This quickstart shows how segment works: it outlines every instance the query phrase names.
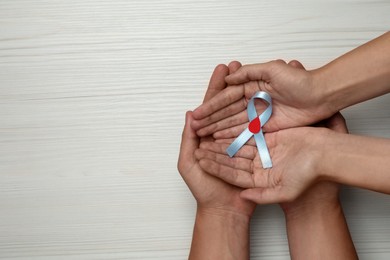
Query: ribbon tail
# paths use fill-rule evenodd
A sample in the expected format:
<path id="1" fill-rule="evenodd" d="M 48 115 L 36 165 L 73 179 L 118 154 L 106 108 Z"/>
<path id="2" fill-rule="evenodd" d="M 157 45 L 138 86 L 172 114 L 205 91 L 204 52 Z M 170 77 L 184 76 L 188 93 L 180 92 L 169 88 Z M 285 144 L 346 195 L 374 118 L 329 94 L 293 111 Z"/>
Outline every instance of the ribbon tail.
<path id="1" fill-rule="evenodd" d="M 250 132 L 248 128 L 246 128 L 234 141 L 227 149 L 226 151 L 229 156 L 232 157 L 236 154 L 239 149 L 252 137 L 253 133 Z"/>
<path id="2" fill-rule="evenodd" d="M 262 130 L 260 132 L 254 135 L 254 136 L 259 153 L 262 164 L 264 169 L 273 167 L 272 166 L 272 162 L 266 143 Z"/>

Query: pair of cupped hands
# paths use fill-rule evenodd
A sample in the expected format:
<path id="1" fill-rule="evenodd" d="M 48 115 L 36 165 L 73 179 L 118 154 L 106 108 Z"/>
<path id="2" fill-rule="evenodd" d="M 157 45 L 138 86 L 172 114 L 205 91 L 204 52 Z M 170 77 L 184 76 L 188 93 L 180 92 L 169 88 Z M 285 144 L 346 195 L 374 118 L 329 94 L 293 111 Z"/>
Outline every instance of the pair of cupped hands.
<path id="1" fill-rule="evenodd" d="M 293 211 L 299 208 L 338 203 L 339 184 L 321 180 L 321 171 L 315 162 L 322 157 L 319 147 L 326 144 L 327 135 L 333 131 L 344 133 L 348 131 L 343 117 L 326 102 L 313 79 L 314 71 L 306 71 L 300 62 L 294 60 L 288 63 L 281 60 L 265 63 L 241 66 L 236 60 L 228 65 L 218 65 L 212 75 L 202 104 L 192 112 L 187 111 L 178 164 L 179 171 L 197 201 L 198 209 L 219 214 L 226 212 L 251 217 L 257 204 L 279 203 L 284 211 Z M 255 142 L 252 137 L 231 159 L 226 153 L 226 149 L 241 132 L 248 126 L 247 107 L 248 100 L 258 91 L 265 91 L 272 97 L 273 111 L 270 120 L 262 127 L 273 164 L 273 168 L 263 169 Z M 266 106 L 260 101 L 255 105 L 259 115 Z"/>

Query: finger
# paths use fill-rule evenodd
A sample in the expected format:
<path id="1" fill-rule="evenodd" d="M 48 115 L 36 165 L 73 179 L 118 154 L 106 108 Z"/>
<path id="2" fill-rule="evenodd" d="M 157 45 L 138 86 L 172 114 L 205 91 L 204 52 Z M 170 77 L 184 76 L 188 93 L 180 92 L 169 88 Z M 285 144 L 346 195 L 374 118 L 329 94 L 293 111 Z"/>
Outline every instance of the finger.
<path id="1" fill-rule="evenodd" d="M 244 123 L 248 122 L 248 118 L 247 113 L 246 111 L 242 111 L 239 113 L 234 115 L 216 122 L 209 125 L 197 131 L 198 136 L 206 136 L 225 129 L 228 128 L 243 124 Z"/>
<path id="2" fill-rule="evenodd" d="M 185 125 L 183 130 L 179 156 L 178 163 L 178 168 L 179 172 L 183 175 L 188 172 L 190 168 L 194 165 L 196 160 L 195 161 L 194 153 L 197 148 L 198 148 L 199 144 L 199 139 L 196 134 L 194 130 L 190 127 L 191 121 L 193 120 L 192 116 L 192 112 L 188 111 L 186 115 Z"/>
<path id="3" fill-rule="evenodd" d="M 235 114 L 240 111 L 244 109 L 245 109 L 246 106 L 245 99 L 244 102 L 239 103 L 232 107 L 233 111 L 229 111 L 229 108 L 227 111 L 223 111 L 223 113 L 220 113 L 216 115 L 213 114 L 211 114 L 215 116 L 211 119 L 212 121 L 210 122 L 206 120 L 206 121 L 197 126 L 198 123 L 194 122 L 195 123 L 193 127 L 197 130 L 211 123 L 211 122 L 215 122 L 226 117 L 230 115 Z M 228 68 L 229 72 L 228 73 L 230 74 L 235 72 L 242 66 L 240 62 L 236 61 L 233 61 L 229 63 Z M 195 118 L 197 118 L 197 113 L 195 113 Z M 244 105 L 242 108 L 242 104 Z M 236 106 L 239 105 L 239 107 Z"/>
<path id="4" fill-rule="evenodd" d="M 194 110 L 193 115 L 194 119 L 199 120 L 206 117 L 227 106 L 235 102 L 244 96 L 244 87 L 242 86 L 232 86 L 227 88 L 226 88 L 220 92 L 220 93 L 209 100 Z"/>
<path id="5" fill-rule="evenodd" d="M 243 66 L 238 70 L 234 73 L 229 75 L 225 78 L 226 83 L 229 85 L 236 85 L 250 81 L 255 81 L 260 80 L 268 82 L 270 81 L 270 74 L 277 64 L 278 65 L 282 64 L 286 65 L 285 61 L 280 60 L 276 60 L 278 61 L 273 61 L 265 63 L 257 64 L 245 65 Z"/>
<path id="6" fill-rule="evenodd" d="M 240 197 L 244 199 L 252 201 L 258 204 L 264 204 L 279 203 L 287 201 L 287 199 L 283 197 L 283 193 L 280 192 L 280 189 L 274 188 L 253 188 L 244 190 L 240 193 Z"/>
<path id="7" fill-rule="evenodd" d="M 202 143 L 201 143 L 199 147 L 201 149 L 209 150 L 210 151 L 221 154 L 227 154 L 226 151 L 227 146 L 228 148 L 228 144 L 226 143 L 207 142 L 206 142 Z"/>
<path id="8" fill-rule="evenodd" d="M 237 71 L 242 65 L 240 62 L 236 61 L 231 61 L 233 62 L 230 62 L 228 66 L 229 70 L 229 74 L 231 74 Z"/>
<path id="9" fill-rule="evenodd" d="M 200 120 L 195 120 L 192 124 L 193 129 L 198 130 L 203 128 L 211 124 L 219 121 L 228 117 L 236 114 L 246 109 L 247 104 L 246 100 L 243 98 L 223 108 L 216 112 Z"/>
<path id="10" fill-rule="evenodd" d="M 192 125 L 193 129 L 199 129 L 196 133 L 200 136 L 206 136 L 218 131 L 236 126 L 248 122 L 248 115 L 246 110 L 247 104 L 246 99 L 242 98 L 236 102 L 203 119 L 198 121 L 194 121 Z M 259 101 L 255 103 L 256 111 L 262 111 L 266 109 L 266 103 Z"/>
<path id="11" fill-rule="evenodd" d="M 292 60 L 287 64 L 295 68 L 304 69 L 306 68 L 298 61 L 296 60 Z"/>
<path id="12" fill-rule="evenodd" d="M 223 144 L 221 143 L 226 144 L 230 144 L 236 139 L 232 138 L 228 138 L 224 139 L 215 139 L 214 142 L 216 143 Z"/>
<path id="13" fill-rule="evenodd" d="M 348 129 L 346 124 L 346 120 L 345 119 L 340 112 L 337 113 L 325 121 L 325 126 L 337 132 L 346 133 L 348 133 Z"/>
<path id="14" fill-rule="evenodd" d="M 216 143 L 223 143 L 228 144 L 230 145 L 233 141 L 234 143 L 235 138 L 228 138 L 224 139 L 217 139 L 213 141 Z M 256 146 L 255 140 L 254 138 L 250 138 L 246 143 L 245 145 L 254 146 Z"/>
<path id="15" fill-rule="evenodd" d="M 224 154 L 217 153 L 209 150 L 203 149 L 197 149 L 195 152 L 195 156 L 197 160 L 207 159 L 211 160 L 219 164 L 233 168 L 237 170 L 242 170 L 251 173 L 253 172 L 253 166 L 252 168 L 253 159 L 248 159 L 239 157 L 235 157 L 231 158 L 228 155 Z"/>
<path id="16" fill-rule="evenodd" d="M 227 149 L 230 144 L 231 143 L 223 143 L 209 142 L 205 142 L 200 144 L 200 148 L 203 149 L 211 151 L 217 153 L 225 155 L 227 155 L 226 149 Z M 256 147 L 254 146 L 249 145 L 245 145 L 241 147 L 241 148 L 235 155 L 234 157 L 250 159 L 252 160 L 256 157 L 257 151 Z"/>
<path id="17" fill-rule="evenodd" d="M 243 124 L 219 131 L 215 132 L 213 135 L 214 138 L 217 139 L 235 138 L 243 131 L 247 128 L 248 124 L 249 123 L 245 123 Z"/>
<path id="18" fill-rule="evenodd" d="M 226 65 L 222 64 L 216 66 L 211 76 L 208 87 L 203 102 L 204 103 L 211 99 L 213 97 L 226 87 L 225 78 L 229 73 L 229 69 Z"/>
<path id="19" fill-rule="evenodd" d="M 207 159 L 203 159 L 199 161 L 199 164 L 202 169 L 210 174 L 223 180 L 226 182 L 239 187 L 246 188 L 250 188 L 254 187 L 251 173 L 241 170 L 236 169 L 223 165 L 219 164 L 214 161 Z"/>

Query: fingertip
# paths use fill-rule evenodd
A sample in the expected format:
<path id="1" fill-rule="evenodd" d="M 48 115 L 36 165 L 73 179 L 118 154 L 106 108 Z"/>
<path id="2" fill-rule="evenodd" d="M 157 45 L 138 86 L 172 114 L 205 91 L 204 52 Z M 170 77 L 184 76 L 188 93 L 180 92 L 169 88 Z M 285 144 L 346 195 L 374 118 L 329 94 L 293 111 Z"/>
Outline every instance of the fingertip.
<path id="1" fill-rule="evenodd" d="M 305 69 L 305 68 L 302 64 L 302 63 L 297 60 L 292 60 L 287 64 L 295 68 Z"/>
<path id="2" fill-rule="evenodd" d="M 193 111 L 189 111 L 191 110 L 187 111 L 186 112 L 185 116 L 186 124 L 191 124 L 191 122 L 193 119 Z"/>
<path id="3" fill-rule="evenodd" d="M 262 79 L 261 72 L 259 75 L 259 66 L 263 66 L 260 64 L 252 64 L 250 65 L 244 65 L 239 68 L 233 73 L 224 78 L 226 79 L 225 80 L 228 85 L 235 85 L 248 81 L 254 80 L 258 80 Z"/>
<path id="4" fill-rule="evenodd" d="M 225 77 L 225 82 L 229 85 L 233 85 L 237 83 L 236 81 L 237 75 L 241 72 L 242 66 L 241 66 L 238 68 L 233 72 Z"/>
<path id="5" fill-rule="evenodd" d="M 240 68 L 242 66 L 240 62 L 235 60 L 231 61 L 228 65 L 228 67 L 234 66 L 235 67 L 239 66 Z"/>
<path id="6" fill-rule="evenodd" d="M 210 81 L 213 81 L 218 78 L 223 78 L 229 75 L 229 67 L 227 65 L 223 64 L 218 64 L 214 69 L 212 76 Z"/>
<path id="7" fill-rule="evenodd" d="M 208 101 L 213 97 L 219 92 L 226 87 L 226 84 L 224 79 L 229 73 L 229 68 L 224 64 L 220 64 L 215 67 L 213 72 L 210 78 L 207 90 L 204 97 L 203 102 L 204 103 Z"/>
<path id="8" fill-rule="evenodd" d="M 220 131 L 213 133 L 213 138 L 215 139 L 219 139 L 223 137 Z"/>
<path id="9" fill-rule="evenodd" d="M 199 121 L 194 119 L 194 120 L 191 121 L 191 128 L 195 131 L 199 130 L 200 129 L 200 125 Z"/>
<path id="10" fill-rule="evenodd" d="M 253 194 L 252 190 L 250 189 L 246 189 L 240 192 L 240 197 L 243 199 L 248 200 L 256 202 L 257 201 L 254 201 Z"/>
<path id="11" fill-rule="evenodd" d="M 264 133 L 269 133 L 276 132 L 285 128 L 283 125 L 284 124 L 278 124 L 272 116 L 269 121 L 262 127 Z"/>
<path id="12" fill-rule="evenodd" d="M 229 74 L 231 74 L 237 71 L 242 65 L 240 62 L 236 61 L 231 61 L 228 66 L 229 70 Z"/>
<path id="13" fill-rule="evenodd" d="M 262 126 L 263 133 L 267 133 L 271 132 L 272 129 L 269 125 L 269 121 L 268 123 Z"/>
<path id="14" fill-rule="evenodd" d="M 227 72 L 228 74 L 229 70 L 229 69 L 227 65 L 223 64 L 219 64 L 215 67 L 214 72 Z"/>
<path id="15" fill-rule="evenodd" d="M 292 60 L 288 62 L 288 65 L 294 65 L 292 66 L 299 64 L 300 64 L 300 62 L 296 60 Z"/>
<path id="16" fill-rule="evenodd" d="M 193 130 L 192 125 L 194 121 L 193 116 L 193 112 L 191 111 L 187 111 L 185 115 L 185 131 L 188 135 L 192 137 L 196 136 L 195 130 Z"/>
<path id="17" fill-rule="evenodd" d="M 192 117 L 195 119 L 193 120 L 198 120 L 202 119 L 202 105 L 199 106 L 193 110 L 192 115 Z"/>
<path id="18" fill-rule="evenodd" d="M 201 120 L 203 119 L 212 113 L 213 112 L 208 111 L 208 106 L 203 104 L 197 107 L 197 108 L 193 110 L 192 116 L 194 120 Z"/>
<path id="19" fill-rule="evenodd" d="M 197 136 L 202 137 L 206 137 L 208 134 L 206 130 L 202 128 L 196 131 Z"/>

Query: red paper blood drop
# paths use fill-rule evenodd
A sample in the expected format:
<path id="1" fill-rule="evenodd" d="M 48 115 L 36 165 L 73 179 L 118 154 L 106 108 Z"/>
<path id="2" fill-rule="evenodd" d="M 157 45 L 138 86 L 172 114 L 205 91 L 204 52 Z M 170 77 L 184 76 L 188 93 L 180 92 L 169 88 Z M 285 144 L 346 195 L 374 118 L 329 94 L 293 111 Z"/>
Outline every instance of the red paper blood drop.
<path id="1" fill-rule="evenodd" d="M 254 134 L 258 134 L 256 133 L 260 132 L 261 124 L 259 117 L 257 117 L 251 121 L 248 127 L 250 132 Z"/>

